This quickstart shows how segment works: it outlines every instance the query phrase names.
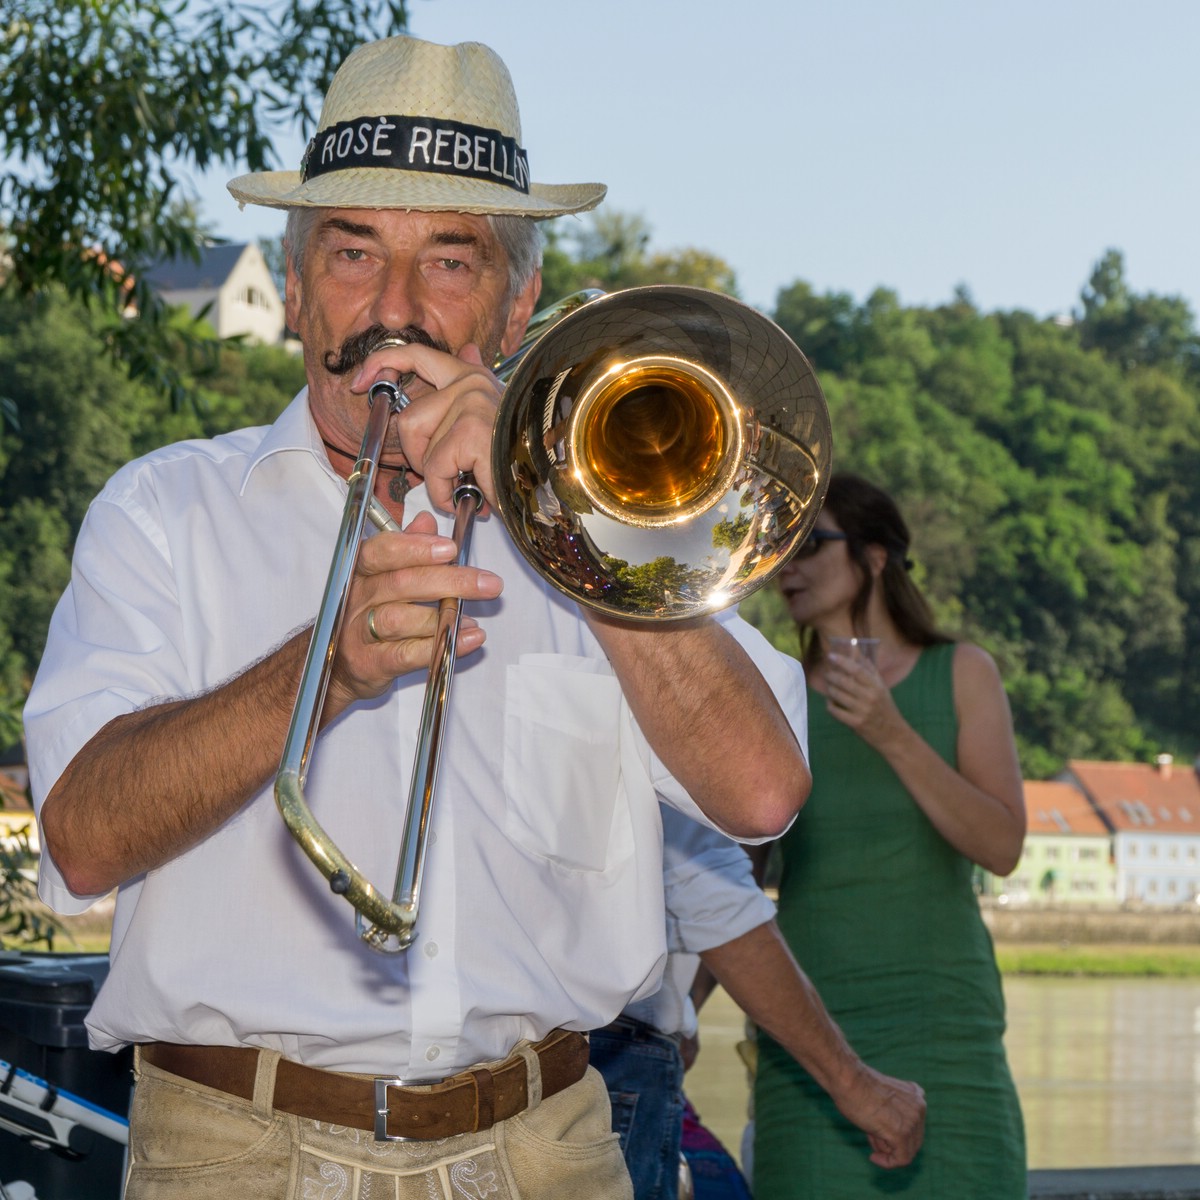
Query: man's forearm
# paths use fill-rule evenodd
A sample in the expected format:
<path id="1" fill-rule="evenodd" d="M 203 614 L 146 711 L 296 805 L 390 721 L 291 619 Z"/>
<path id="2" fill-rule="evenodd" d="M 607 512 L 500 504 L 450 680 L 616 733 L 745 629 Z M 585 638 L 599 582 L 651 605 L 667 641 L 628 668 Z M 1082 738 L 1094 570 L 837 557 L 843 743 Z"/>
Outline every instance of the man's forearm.
<path id="1" fill-rule="evenodd" d="M 835 1094 L 853 1075 L 861 1063 L 786 944 L 773 919 L 735 940 L 701 954 L 701 959 L 739 1007 L 798 1061 L 828 1093 Z"/>
<path id="2" fill-rule="evenodd" d="M 46 848 L 72 891 L 78 895 L 97 895 L 169 860 L 196 844 L 234 814 L 277 769 L 310 636 L 306 630 L 226 684 L 192 699 L 168 701 L 113 719 L 77 753 L 47 796 L 40 815 Z"/>
<path id="3" fill-rule="evenodd" d="M 606 652 L 641 729 L 672 774 L 713 820 L 734 837 L 769 837 L 783 830 L 807 797 L 812 782 L 807 765 L 787 719 L 756 666 L 738 642 L 717 623 L 709 619 L 649 627 L 608 620 L 589 613 L 589 623 Z"/>
<path id="4" fill-rule="evenodd" d="M 867 1065 L 854 1052 L 785 943 L 774 919 L 747 934 L 700 956 L 739 1006 L 802 1065 L 829 1095 L 841 1113 L 867 1135 L 871 1161 L 888 1170 L 911 1162 L 922 1143 L 926 1108 L 923 1090 L 918 1084 L 884 1075 Z"/>

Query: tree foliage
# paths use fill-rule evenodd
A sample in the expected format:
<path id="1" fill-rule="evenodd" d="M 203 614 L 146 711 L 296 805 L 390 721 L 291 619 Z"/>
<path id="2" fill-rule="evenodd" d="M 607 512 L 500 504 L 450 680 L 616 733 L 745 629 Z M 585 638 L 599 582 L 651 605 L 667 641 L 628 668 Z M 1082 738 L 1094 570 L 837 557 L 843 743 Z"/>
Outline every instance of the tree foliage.
<path id="1" fill-rule="evenodd" d="M 232 0 L 23 0 L 0 22 L 0 218 L 11 264 L 2 287 L 28 297 L 56 287 L 110 318 L 101 331 L 107 353 L 179 406 L 195 392 L 178 360 L 181 342 L 194 354 L 213 349 L 173 322 L 142 274 L 154 262 L 187 254 L 198 260 L 200 227 L 187 188 L 189 173 L 221 166 L 257 171 L 277 166 L 271 143 L 279 133 L 301 124 L 310 132 L 315 105 L 344 56 L 359 42 L 405 27 L 404 0 L 279 0 L 249 3 Z"/>
<path id="2" fill-rule="evenodd" d="M 589 214 L 583 223 L 567 217 L 549 224 L 546 229 L 547 245 L 544 253 L 542 303 L 546 308 L 563 297 L 589 287 L 610 291 L 651 284 L 670 284 L 701 287 L 737 296 L 736 274 L 724 260 L 694 247 L 670 252 L 650 251 L 651 231 L 642 217 L 603 209 Z"/>
<path id="3" fill-rule="evenodd" d="M 989 647 L 1000 661 L 1012 701 L 1024 768 L 1030 778 L 1050 775 L 1069 757 L 1146 760 L 1163 749 L 1192 758 L 1200 656 L 1196 562 L 1200 544 L 1200 380 L 1194 319 L 1184 300 L 1134 294 L 1126 287 L 1122 255 L 1109 250 L 1094 269 L 1075 321 L 1042 321 L 1022 312 L 980 314 L 963 294 L 939 308 L 900 308 L 893 294 L 880 289 L 859 306 L 843 292 L 819 296 L 802 280 L 780 291 L 774 316 L 814 361 L 831 406 L 836 468 L 862 472 L 895 494 L 914 529 L 916 571 L 946 626 Z M 775 635 L 784 627 L 763 601 Z"/>

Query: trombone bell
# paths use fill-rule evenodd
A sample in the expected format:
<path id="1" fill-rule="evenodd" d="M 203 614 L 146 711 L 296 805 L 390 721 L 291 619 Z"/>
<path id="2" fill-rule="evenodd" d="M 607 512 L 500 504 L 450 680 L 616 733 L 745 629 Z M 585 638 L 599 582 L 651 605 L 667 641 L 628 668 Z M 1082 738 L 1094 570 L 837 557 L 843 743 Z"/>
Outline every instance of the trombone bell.
<path id="1" fill-rule="evenodd" d="M 741 458 L 743 441 L 742 416 L 736 401 L 719 379 L 700 364 L 662 355 L 647 355 L 631 361 L 622 358 L 586 389 L 571 414 L 570 443 L 581 486 L 597 509 L 619 521 L 646 528 L 674 525 L 699 515 L 728 491 Z"/>
<path id="2" fill-rule="evenodd" d="M 684 620 L 729 606 L 770 580 L 809 531 L 825 495 L 832 457 L 827 405 L 811 365 L 786 334 L 760 313 L 722 294 L 689 287 L 649 286 L 606 295 L 569 312 L 533 343 L 510 379 L 498 413 L 492 461 L 499 513 L 526 560 L 548 581 L 580 604 L 628 620 Z"/>

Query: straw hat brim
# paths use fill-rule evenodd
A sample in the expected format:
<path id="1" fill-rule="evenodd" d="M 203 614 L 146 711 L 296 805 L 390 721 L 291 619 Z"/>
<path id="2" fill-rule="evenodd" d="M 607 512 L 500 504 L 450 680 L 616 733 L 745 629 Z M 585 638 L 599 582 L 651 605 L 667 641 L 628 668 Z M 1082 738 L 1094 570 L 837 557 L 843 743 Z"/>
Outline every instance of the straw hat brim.
<path id="1" fill-rule="evenodd" d="M 299 171 L 260 172 L 241 176 L 227 183 L 228 190 L 240 204 L 252 204 L 285 209 L 293 207 L 326 207 L 460 212 L 547 218 L 586 211 L 598 205 L 607 193 L 605 185 L 594 183 L 571 185 L 531 184 L 527 194 L 486 181 L 386 168 L 372 167 L 332 171 L 303 183 Z"/>

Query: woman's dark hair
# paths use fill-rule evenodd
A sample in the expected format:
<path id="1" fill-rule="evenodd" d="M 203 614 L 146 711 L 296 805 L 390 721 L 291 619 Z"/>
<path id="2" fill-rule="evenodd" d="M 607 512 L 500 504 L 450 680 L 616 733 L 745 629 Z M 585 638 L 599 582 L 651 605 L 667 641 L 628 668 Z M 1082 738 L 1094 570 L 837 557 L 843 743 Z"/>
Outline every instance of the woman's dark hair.
<path id="1" fill-rule="evenodd" d="M 857 566 L 862 581 L 851 607 L 851 618 L 856 635 L 867 636 L 871 633 L 862 625 L 876 580 L 870 569 L 867 551 L 870 545 L 882 546 L 888 555 L 878 579 L 889 615 L 906 641 L 921 646 L 949 643 L 954 640 L 938 629 L 930 606 L 910 576 L 912 563 L 908 556 L 910 537 L 909 529 L 893 499 L 879 487 L 855 474 L 840 472 L 832 476 L 823 506 L 847 538 L 846 545 L 851 561 Z M 819 640 L 811 628 L 801 628 L 801 656 L 806 666 L 813 666 L 821 654 Z"/>

